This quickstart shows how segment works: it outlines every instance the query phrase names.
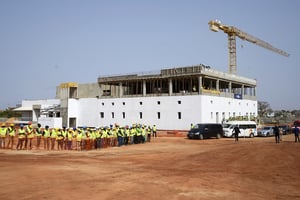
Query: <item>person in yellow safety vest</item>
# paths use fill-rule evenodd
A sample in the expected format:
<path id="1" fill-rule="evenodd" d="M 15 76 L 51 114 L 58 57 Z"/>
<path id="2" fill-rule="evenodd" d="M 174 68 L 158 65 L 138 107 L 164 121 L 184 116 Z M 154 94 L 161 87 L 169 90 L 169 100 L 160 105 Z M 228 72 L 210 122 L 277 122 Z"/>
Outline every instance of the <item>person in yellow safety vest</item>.
<path id="1" fill-rule="evenodd" d="M 124 140 L 125 145 L 128 145 L 130 141 L 130 132 L 129 127 L 127 124 L 125 127 L 125 142 Z"/>
<path id="2" fill-rule="evenodd" d="M 36 139 L 37 144 L 36 145 L 37 149 L 40 149 L 41 140 L 42 136 L 41 124 L 38 124 L 38 127 L 35 129 Z"/>
<path id="3" fill-rule="evenodd" d="M 110 127 L 109 128 L 108 126 L 107 130 L 106 134 L 107 132 L 106 141 L 107 147 L 110 147 L 111 146 L 112 136 L 112 131 Z"/>
<path id="4" fill-rule="evenodd" d="M 142 133 L 142 129 L 141 125 L 137 125 L 136 129 L 136 133 L 138 140 L 137 144 L 138 142 L 138 144 L 142 142 L 142 137 L 143 139 Z"/>
<path id="5" fill-rule="evenodd" d="M 61 145 L 63 145 L 63 149 L 66 150 L 67 148 L 67 141 L 68 143 L 67 132 L 68 132 L 65 126 L 64 125 L 61 131 L 64 138 L 63 140 L 63 144 Z"/>
<path id="6" fill-rule="evenodd" d="M 129 132 L 129 144 L 133 144 L 134 143 L 135 129 L 132 127 L 130 127 Z"/>
<path id="7" fill-rule="evenodd" d="M 96 130 L 95 129 L 91 129 L 91 133 L 90 131 L 91 135 L 91 147 L 92 149 L 96 149 Z"/>
<path id="8" fill-rule="evenodd" d="M 71 128 L 69 128 L 66 134 L 66 138 L 67 144 L 65 145 L 67 145 L 66 149 L 68 150 L 72 150 L 72 146 L 73 134 L 73 129 Z"/>
<path id="9" fill-rule="evenodd" d="M 25 139 L 25 149 L 27 149 L 28 143 L 28 134 L 29 136 L 32 132 L 33 131 L 32 122 L 29 122 L 27 126 L 26 127 L 25 132 L 26 130 Z"/>
<path id="10" fill-rule="evenodd" d="M 77 138 L 76 140 L 77 134 L 77 130 L 74 126 L 74 128 L 72 128 L 72 149 L 75 150 L 77 149 L 76 143 L 77 141 L 76 142 Z"/>
<path id="11" fill-rule="evenodd" d="M 152 136 L 156 138 L 157 136 L 157 130 L 156 125 L 153 125 L 152 128 Z"/>
<path id="12" fill-rule="evenodd" d="M 81 149 L 83 150 L 87 150 L 86 149 L 87 140 L 86 142 L 87 139 L 87 131 L 85 126 L 81 131 L 82 131 L 82 141 L 81 145 L 82 145 Z"/>
<path id="13" fill-rule="evenodd" d="M 2 123 L 0 130 L 0 149 L 5 149 L 6 138 L 7 134 L 7 128 L 5 123 Z"/>
<path id="14" fill-rule="evenodd" d="M 82 150 L 82 134 L 83 134 L 81 130 L 77 129 L 76 138 L 76 150 L 79 150 L 77 149 Z"/>
<path id="15" fill-rule="evenodd" d="M 10 127 L 8 127 L 8 139 L 9 137 L 7 148 L 9 148 L 13 149 L 14 143 L 14 139 L 16 134 L 16 130 L 15 129 L 14 124 L 10 124 Z M 10 146 L 11 144 L 11 148 Z"/>
<path id="16" fill-rule="evenodd" d="M 51 133 L 49 129 L 49 127 L 50 126 L 46 125 L 44 130 L 43 131 L 43 135 L 42 133 L 43 137 L 44 145 L 44 150 L 50 150 L 50 142 L 51 138 L 50 137 Z"/>
<path id="17" fill-rule="evenodd" d="M 115 127 L 113 128 L 111 134 L 112 132 L 111 139 L 112 137 L 111 146 L 113 147 L 117 146 L 118 142 L 117 137 L 118 137 L 117 132 L 118 134 L 118 129 L 119 128 Z"/>
<path id="18" fill-rule="evenodd" d="M 95 144 L 95 149 L 100 149 L 101 147 L 101 129 L 100 128 L 96 130 L 95 133 L 95 139 L 96 137 L 95 141 L 96 139 Z"/>
<path id="19" fill-rule="evenodd" d="M 23 148 L 23 144 L 25 140 L 26 131 L 25 130 L 23 125 L 21 123 L 20 127 L 17 132 L 18 137 L 18 141 L 16 149 L 18 150 L 22 150 Z"/>
<path id="20" fill-rule="evenodd" d="M 56 133 L 57 150 L 61 150 L 65 149 L 63 148 L 64 144 L 63 146 L 64 141 L 64 137 L 61 129 L 59 128 L 57 128 Z"/>
<path id="21" fill-rule="evenodd" d="M 145 128 L 143 124 L 141 131 L 142 137 L 142 142 L 143 144 L 146 140 L 146 126 Z"/>
<path id="22" fill-rule="evenodd" d="M 29 145 L 29 149 L 30 151 L 33 147 L 33 139 L 36 133 L 36 129 L 30 128 L 29 130 L 27 127 L 27 141 Z"/>
<path id="23" fill-rule="evenodd" d="M 101 136 L 101 148 L 107 148 L 107 132 L 106 128 L 101 128 L 101 134 L 100 132 Z"/>
<path id="24" fill-rule="evenodd" d="M 51 150 L 54 150 L 55 148 L 56 139 L 57 135 L 56 130 L 57 132 L 57 128 L 52 128 L 51 133 Z"/>

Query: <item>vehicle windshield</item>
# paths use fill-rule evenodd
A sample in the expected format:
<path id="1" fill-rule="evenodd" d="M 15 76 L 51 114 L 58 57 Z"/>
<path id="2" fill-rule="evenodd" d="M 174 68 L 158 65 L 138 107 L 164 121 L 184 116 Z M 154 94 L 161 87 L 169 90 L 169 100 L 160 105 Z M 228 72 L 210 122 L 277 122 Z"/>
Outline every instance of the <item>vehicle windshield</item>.
<path id="1" fill-rule="evenodd" d="M 267 130 L 268 130 L 272 128 L 273 127 L 265 127 L 262 129 Z"/>
<path id="2" fill-rule="evenodd" d="M 223 128 L 227 128 L 232 129 L 236 126 L 238 125 L 230 124 L 223 124 Z"/>

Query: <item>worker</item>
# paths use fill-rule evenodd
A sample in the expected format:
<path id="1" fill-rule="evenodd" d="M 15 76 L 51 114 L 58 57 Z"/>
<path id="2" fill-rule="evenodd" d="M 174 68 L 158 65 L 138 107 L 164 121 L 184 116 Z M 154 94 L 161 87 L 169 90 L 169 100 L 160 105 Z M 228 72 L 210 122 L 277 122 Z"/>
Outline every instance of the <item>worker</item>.
<path id="1" fill-rule="evenodd" d="M 56 131 L 56 138 L 57 146 L 57 150 L 64 150 L 64 137 L 61 129 L 59 128 L 57 128 Z"/>
<path id="2" fill-rule="evenodd" d="M 15 135 L 16 131 L 14 125 L 15 124 L 10 124 L 10 127 L 8 127 L 8 139 L 9 137 L 7 148 L 9 148 L 13 149 Z M 11 148 L 10 146 L 11 144 Z"/>
<path id="3" fill-rule="evenodd" d="M 73 129 L 71 128 L 70 127 L 66 133 L 65 139 L 67 147 L 65 148 L 68 150 L 72 150 L 72 146 L 73 134 Z"/>
<path id="4" fill-rule="evenodd" d="M 37 142 L 36 147 L 38 149 L 40 149 L 41 140 L 42 136 L 41 124 L 38 124 L 38 126 L 39 127 L 35 128 L 36 144 Z"/>
<path id="5" fill-rule="evenodd" d="M 33 130 L 32 126 L 28 128 L 27 126 L 27 135 L 26 133 L 27 137 L 27 144 L 29 145 L 28 149 L 31 150 L 33 147 L 33 140 L 36 133 L 36 129 L 34 128 Z M 27 145 L 26 148 L 27 150 Z"/>
<path id="6" fill-rule="evenodd" d="M 50 150 L 50 142 L 51 138 L 50 137 L 51 133 L 49 129 L 49 127 L 50 126 L 46 125 L 44 130 L 43 131 L 42 135 L 43 135 L 44 146 L 44 150 Z"/>
<path id="7" fill-rule="evenodd" d="M 18 150 L 22 150 L 23 148 L 23 144 L 25 140 L 26 131 L 25 130 L 23 124 L 21 124 L 20 127 L 17 132 L 18 137 L 18 141 L 16 149 Z"/>
<path id="8" fill-rule="evenodd" d="M 102 127 L 104 128 L 101 128 L 101 133 L 100 131 L 101 137 L 101 148 L 107 148 L 107 131 L 106 127 Z"/>
<path id="9" fill-rule="evenodd" d="M 127 124 L 125 127 L 125 133 L 124 131 L 125 135 L 125 139 L 124 144 L 127 145 L 129 144 L 130 132 L 129 127 Z"/>
<path id="10" fill-rule="evenodd" d="M 95 130 L 95 141 L 96 139 L 95 144 L 95 149 L 100 149 L 101 147 L 101 131 L 102 130 L 99 129 Z"/>
<path id="11" fill-rule="evenodd" d="M 7 134 L 7 128 L 5 123 L 2 123 L 1 127 L 0 128 L 0 149 L 5 149 L 6 138 Z"/>
<path id="12" fill-rule="evenodd" d="M 63 143 L 63 149 L 66 150 L 68 145 L 66 144 L 68 143 L 67 132 L 68 132 L 65 126 L 64 125 L 61 131 L 62 135 L 63 135 L 64 139 L 62 143 Z"/>
<path id="13" fill-rule="evenodd" d="M 57 134 L 56 131 L 57 133 L 58 128 L 52 128 L 51 133 L 51 150 L 54 150 L 55 148 L 55 146 Z"/>
<path id="14" fill-rule="evenodd" d="M 152 136 L 156 138 L 157 136 L 157 130 L 156 125 L 153 125 L 152 128 Z"/>
<path id="15" fill-rule="evenodd" d="M 32 122 L 29 122 L 27 126 L 26 127 L 25 132 L 26 130 L 25 139 L 25 149 L 27 149 L 28 141 L 28 135 L 30 135 L 31 134 L 33 130 L 32 126 Z"/>
<path id="16" fill-rule="evenodd" d="M 82 132 L 79 128 L 78 130 L 77 128 L 76 133 L 77 131 L 76 136 L 76 150 L 82 150 Z"/>

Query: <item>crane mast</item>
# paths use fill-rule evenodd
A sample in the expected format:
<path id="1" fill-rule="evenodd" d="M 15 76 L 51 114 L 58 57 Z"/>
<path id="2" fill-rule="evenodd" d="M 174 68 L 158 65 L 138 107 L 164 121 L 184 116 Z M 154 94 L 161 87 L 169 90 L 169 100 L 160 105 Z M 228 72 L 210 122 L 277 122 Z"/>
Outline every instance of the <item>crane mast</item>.
<path id="1" fill-rule="evenodd" d="M 228 43 L 229 59 L 228 64 L 229 69 L 229 73 L 233 74 L 237 74 L 236 53 L 236 36 L 243 40 L 250 42 L 267 49 L 284 56 L 288 57 L 290 55 L 289 54 L 282 50 L 274 47 L 270 44 L 245 32 L 244 32 L 237 28 L 233 26 L 229 26 L 227 25 L 221 24 L 221 22 L 216 20 L 212 20 L 208 23 L 211 31 L 217 32 L 221 30 L 228 35 Z"/>

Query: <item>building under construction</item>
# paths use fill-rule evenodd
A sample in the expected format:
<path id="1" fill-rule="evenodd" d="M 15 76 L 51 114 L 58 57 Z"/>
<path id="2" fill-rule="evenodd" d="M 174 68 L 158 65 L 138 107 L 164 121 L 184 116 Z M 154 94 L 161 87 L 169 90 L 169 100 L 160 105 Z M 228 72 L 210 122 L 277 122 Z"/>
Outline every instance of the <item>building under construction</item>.
<path id="1" fill-rule="evenodd" d="M 24 116 L 43 125 L 56 126 L 61 120 L 61 126 L 72 127 L 84 126 L 95 127 L 108 126 L 116 123 L 122 125 L 131 125 L 135 123 L 151 125 L 155 124 L 159 129 L 168 130 L 185 130 L 189 129 L 191 123 L 207 122 L 220 123 L 233 117 L 241 117 L 250 119 L 257 116 L 256 80 L 214 70 L 210 67 L 201 64 L 196 66 L 182 67 L 163 69 L 156 73 L 142 73 L 112 76 L 102 76 L 98 77 L 97 82 L 88 84 L 68 83 L 63 83 L 58 86 L 56 92 L 56 99 L 52 100 L 26 101 L 22 101 L 22 107 L 16 109 L 16 111 L 22 112 Z M 60 118 L 60 121 L 51 122 L 51 118 L 55 119 Z"/>
<path id="2" fill-rule="evenodd" d="M 245 118 L 255 117 L 257 113 L 256 84 L 256 80 L 243 77 L 214 70 L 208 66 L 202 65 L 196 66 L 163 69 L 156 73 L 144 73 L 113 76 L 99 76 L 97 83 L 86 84 L 68 83 L 64 83 L 57 87 L 57 99 L 60 99 L 60 115 L 64 126 L 70 127 L 83 126 L 90 126 L 94 127 L 105 126 L 112 124 L 130 125 L 134 123 L 147 124 L 151 125 L 155 124 L 161 129 L 165 129 L 169 130 L 176 129 L 184 130 L 189 129 L 191 123 L 202 122 L 215 122 L 220 123 L 232 117 L 241 116 Z"/>

